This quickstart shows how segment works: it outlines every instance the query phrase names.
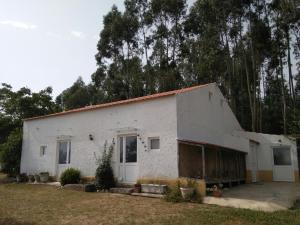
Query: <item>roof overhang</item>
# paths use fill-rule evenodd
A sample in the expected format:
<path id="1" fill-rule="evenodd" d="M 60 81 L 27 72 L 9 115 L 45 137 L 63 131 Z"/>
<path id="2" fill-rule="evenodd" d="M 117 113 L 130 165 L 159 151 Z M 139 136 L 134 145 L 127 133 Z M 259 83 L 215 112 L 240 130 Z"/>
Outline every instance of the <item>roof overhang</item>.
<path id="1" fill-rule="evenodd" d="M 240 150 L 227 147 L 219 145 L 209 143 L 200 141 L 196 141 L 183 139 L 177 139 L 178 143 L 189 145 L 197 146 L 201 147 L 204 146 L 208 146 L 214 148 L 220 148 L 236 151 L 246 153 L 246 152 Z"/>

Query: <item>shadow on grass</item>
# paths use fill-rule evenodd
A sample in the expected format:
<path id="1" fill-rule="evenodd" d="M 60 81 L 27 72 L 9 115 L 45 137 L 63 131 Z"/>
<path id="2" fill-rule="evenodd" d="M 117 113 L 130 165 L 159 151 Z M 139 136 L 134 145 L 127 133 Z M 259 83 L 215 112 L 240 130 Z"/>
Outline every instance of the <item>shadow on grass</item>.
<path id="1" fill-rule="evenodd" d="M 0 218 L 0 225 L 36 225 L 35 223 L 23 222 L 16 221 L 15 219 L 11 218 Z"/>

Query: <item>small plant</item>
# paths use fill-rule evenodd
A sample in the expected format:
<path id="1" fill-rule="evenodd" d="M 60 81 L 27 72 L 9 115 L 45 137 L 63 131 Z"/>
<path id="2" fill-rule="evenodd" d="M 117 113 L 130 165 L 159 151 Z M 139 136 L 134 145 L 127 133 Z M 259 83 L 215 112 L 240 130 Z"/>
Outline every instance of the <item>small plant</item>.
<path id="1" fill-rule="evenodd" d="M 84 191 L 87 192 L 96 192 L 97 191 L 96 186 L 95 184 L 86 184 L 84 187 Z"/>
<path id="2" fill-rule="evenodd" d="M 79 184 L 80 180 L 80 171 L 77 169 L 73 168 L 69 168 L 67 169 L 61 174 L 60 179 L 61 185 L 63 186 L 67 184 Z"/>
<path id="3" fill-rule="evenodd" d="M 111 160 L 113 152 L 113 145 L 110 146 L 107 152 L 106 145 L 106 144 L 105 143 L 104 150 L 102 157 L 97 160 L 98 165 L 99 165 L 96 171 L 96 175 L 95 176 L 96 180 L 95 183 L 98 189 L 103 190 L 107 190 L 115 186 L 115 181 L 112 167 L 111 166 Z"/>
<path id="4" fill-rule="evenodd" d="M 169 202 L 172 202 L 176 203 L 178 202 L 182 202 L 183 200 L 180 189 L 180 182 L 178 179 L 176 183 L 174 186 L 169 187 L 165 196 L 165 200 Z"/>
<path id="5" fill-rule="evenodd" d="M 23 174 L 20 174 L 16 176 L 17 180 L 17 182 L 28 182 L 28 177 L 26 173 L 21 173 Z"/>
<path id="6" fill-rule="evenodd" d="M 212 192 L 214 197 L 222 197 L 222 189 L 221 191 L 222 186 L 218 185 L 220 186 L 214 185 L 212 188 Z"/>

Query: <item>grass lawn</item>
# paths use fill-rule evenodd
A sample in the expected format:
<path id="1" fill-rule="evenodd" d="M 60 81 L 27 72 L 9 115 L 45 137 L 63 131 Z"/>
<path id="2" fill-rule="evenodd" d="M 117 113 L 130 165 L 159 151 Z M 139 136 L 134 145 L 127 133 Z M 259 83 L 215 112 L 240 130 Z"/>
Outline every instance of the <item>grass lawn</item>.
<path id="1" fill-rule="evenodd" d="M 163 200 L 129 196 L 106 193 L 88 193 L 58 189 L 54 187 L 43 185 L 17 184 L 0 184 L 0 225 L 31 225 L 36 224 L 45 225 L 49 224 L 53 225 L 66 224 L 76 225 L 78 224 L 83 225 L 87 224 L 91 225 L 102 224 L 108 225 L 113 224 L 168 224 L 177 225 L 188 224 L 192 225 L 199 224 L 232 225 L 263 224 L 277 225 L 300 224 L 300 210 L 294 210 L 271 213 L 256 212 L 248 210 L 236 209 L 199 204 L 185 203 L 168 203 Z"/>

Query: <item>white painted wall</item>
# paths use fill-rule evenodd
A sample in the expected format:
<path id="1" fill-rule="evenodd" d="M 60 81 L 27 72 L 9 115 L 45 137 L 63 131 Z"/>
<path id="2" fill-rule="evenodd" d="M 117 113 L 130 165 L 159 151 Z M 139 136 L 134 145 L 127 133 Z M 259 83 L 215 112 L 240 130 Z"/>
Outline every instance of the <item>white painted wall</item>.
<path id="1" fill-rule="evenodd" d="M 243 131 L 230 108 L 226 100 L 219 89 L 216 84 L 211 84 L 204 87 L 177 95 L 177 113 L 178 121 L 177 119 L 178 138 L 183 139 L 214 144 L 246 152 L 249 152 L 249 141 L 244 137 L 235 131 Z"/>
<path id="2" fill-rule="evenodd" d="M 52 175 L 58 175 L 57 163 L 58 159 L 57 140 L 61 137 L 70 137 L 72 146 L 71 155 L 71 163 L 61 168 L 74 167 L 80 169 L 83 176 L 94 176 L 97 167 L 94 155 L 101 156 L 105 140 L 110 144 L 114 138 L 116 143 L 113 161 L 115 176 L 119 177 L 118 170 L 117 137 L 122 134 L 135 133 L 141 135 L 143 141 L 148 145 L 148 137 L 160 137 L 160 150 L 148 150 L 138 139 L 138 177 L 163 177 L 174 178 L 178 177 L 178 150 L 177 139 L 181 139 L 209 143 L 242 151 L 248 153 L 247 160 L 247 169 L 251 168 L 249 161 L 250 156 L 249 151 L 249 138 L 259 142 L 258 153 L 258 170 L 272 170 L 273 162 L 272 146 L 278 145 L 278 138 L 282 140 L 281 144 L 291 145 L 293 166 L 298 171 L 296 144 L 284 136 L 261 134 L 243 131 L 234 115 L 219 89 L 214 83 L 210 85 L 175 95 L 140 102 L 93 110 L 40 119 L 25 121 L 23 128 L 23 143 L 21 163 L 21 171 L 30 174 L 47 171 Z M 47 145 L 45 157 L 40 156 L 40 145 Z M 94 135 L 94 141 L 89 140 L 89 134 Z M 131 128 L 137 128 L 136 132 Z"/>
<path id="3" fill-rule="evenodd" d="M 147 143 L 148 137 L 160 137 L 160 150 L 146 150 L 138 139 L 138 157 L 139 177 L 149 176 L 154 177 L 169 177 L 174 178 L 178 176 L 177 157 L 177 144 L 176 99 L 174 95 L 166 97 L 130 104 L 116 106 L 96 110 L 38 119 L 24 122 L 23 133 L 23 144 L 21 164 L 21 172 L 31 174 L 43 171 L 48 171 L 52 175 L 56 175 L 57 156 L 57 138 L 63 136 L 70 136 L 72 145 L 71 156 L 71 163 L 65 167 L 74 167 L 80 169 L 83 176 L 94 176 L 96 168 L 94 153 L 100 156 L 105 142 L 111 143 L 114 137 L 116 142 L 120 129 L 124 133 L 132 132 L 132 128 L 126 132 L 127 127 L 138 129 L 137 133 L 141 135 L 142 139 Z M 40 158 L 40 145 L 47 145 L 46 155 Z M 115 175 L 118 176 L 117 165 L 118 159 L 118 155 L 114 154 Z M 94 141 L 89 141 L 89 134 L 94 135 Z"/>
<path id="4" fill-rule="evenodd" d="M 244 132 L 244 135 L 250 139 L 254 140 L 259 142 L 258 149 L 258 169 L 261 170 L 272 170 L 273 168 L 273 147 L 277 147 L 282 145 L 285 146 L 289 146 L 291 147 L 292 159 L 292 163 L 294 170 L 298 170 L 297 149 L 296 142 L 288 138 L 283 135 L 275 135 L 259 133 L 251 132 Z M 249 160 L 247 158 L 247 165 L 248 167 L 248 162 Z M 250 158 L 250 154 L 249 152 L 249 156 Z M 281 142 L 278 141 L 281 140 Z"/>

